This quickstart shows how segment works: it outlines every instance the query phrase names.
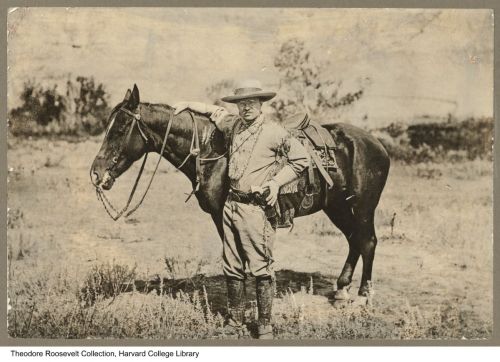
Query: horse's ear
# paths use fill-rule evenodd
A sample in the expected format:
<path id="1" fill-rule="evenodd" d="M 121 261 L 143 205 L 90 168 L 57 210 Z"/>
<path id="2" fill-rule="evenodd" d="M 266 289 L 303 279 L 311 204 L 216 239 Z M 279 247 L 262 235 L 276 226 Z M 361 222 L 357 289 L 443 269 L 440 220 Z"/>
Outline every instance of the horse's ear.
<path id="1" fill-rule="evenodd" d="M 139 90 L 136 84 L 135 83 L 132 91 L 131 96 L 128 102 L 130 108 L 135 109 L 139 105 L 140 99 Z"/>
<path id="2" fill-rule="evenodd" d="M 123 101 L 126 102 L 128 102 L 131 96 L 131 94 L 132 94 L 130 89 L 128 89 L 126 93 Z"/>

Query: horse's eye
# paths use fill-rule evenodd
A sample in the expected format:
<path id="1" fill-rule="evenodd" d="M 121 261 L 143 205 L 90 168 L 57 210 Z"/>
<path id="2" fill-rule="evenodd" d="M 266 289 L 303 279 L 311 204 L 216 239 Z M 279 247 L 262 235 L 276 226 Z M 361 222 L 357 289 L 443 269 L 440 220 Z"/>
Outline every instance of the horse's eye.
<path id="1" fill-rule="evenodd" d="M 117 163 L 118 161 L 118 157 L 116 156 L 114 157 L 113 157 L 112 161 L 113 163 Z"/>

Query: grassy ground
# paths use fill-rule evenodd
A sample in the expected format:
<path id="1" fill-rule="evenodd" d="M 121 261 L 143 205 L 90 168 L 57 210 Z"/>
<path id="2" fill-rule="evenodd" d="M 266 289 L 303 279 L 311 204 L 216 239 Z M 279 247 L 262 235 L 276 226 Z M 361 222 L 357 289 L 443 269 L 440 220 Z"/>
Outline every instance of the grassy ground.
<path id="1" fill-rule="evenodd" d="M 41 140 L 9 141 L 8 231 L 9 271 L 9 334 L 14 337 L 73 338 L 237 338 L 224 332 L 221 315 L 225 294 L 221 277 L 221 244 L 208 215 L 202 212 L 194 199 L 185 204 L 184 200 L 191 187 L 183 175 L 164 163 L 141 209 L 129 219 L 115 222 L 109 218 L 96 198 L 89 180 L 88 169 L 100 145 L 98 139 L 78 143 Z M 414 166 L 393 165 L 377 214 L 376 225 L 379 239 L 374 266 L 375 298 L 371 307 L 349 305 L 345 308 L 334 308 L 331 300 L 333 285 L 347 255 L 347 242 L 321 213 L 298 220 L 293 231 L 280 230 L 275 251 L 279 290 L 274 307 L 275 335 L 283 339 L 310 338 L 375 338 L 410 339 L 489 338 L 492 330 L 492 164 L 478 161 L 450 165 L 425 164 Z M 109 197 L 119 205 L 124 205 L 137 170 L 135 167 L 117 181 Z M 157 280 L 159 284 L 149 294 L 134 290 L 139 280 Z M 361 272 L 358 265 L 351 293 L 356 295 Z M 247 312 L 250 321 L 255 316 L 251 292 Z M 161 285 L 164 278 L 170 281 L 170 285 Z"/>

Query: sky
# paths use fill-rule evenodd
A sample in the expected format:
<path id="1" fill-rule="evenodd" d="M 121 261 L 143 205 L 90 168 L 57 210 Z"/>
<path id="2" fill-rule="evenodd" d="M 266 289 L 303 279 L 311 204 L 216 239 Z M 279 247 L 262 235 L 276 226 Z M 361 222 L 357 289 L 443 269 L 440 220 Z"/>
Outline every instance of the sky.
<path id="1" fill-rule="evenodd" d="M 370 82 L 362 99 L 342 115 L 344 121 L 369 122 L 374 126 L 382 126 L 395 121 L 408 121 L 424 115 L 444 117 L 449 113 L 459 118 L 474 116 L 493 116 L 493 16 L 490 10 L 347 9 L 243 8 L 19 8 L 10 12 L 8 19 L 8 108 L 19 105 L 19 95 L 24 81 L 34 79 L 44 84 L 64 84 L 69 74 L 74 78 L 79 75 L 90 76 L 105 84 L 113 104 L 121 100 L 127 89 L 137 83 L 143 101 L 169 103 L 188 100 L 207 101 L 206 88 L 221 80 L 260 79 L 266 87 L 279 92 L 280 76 L 274 65 L 274 58 L 283 42 L 294 37 L 302 40 L 314 59 L 334 78 L 342 79 L 347 88 L 359 78 L 369 78 Z"/>

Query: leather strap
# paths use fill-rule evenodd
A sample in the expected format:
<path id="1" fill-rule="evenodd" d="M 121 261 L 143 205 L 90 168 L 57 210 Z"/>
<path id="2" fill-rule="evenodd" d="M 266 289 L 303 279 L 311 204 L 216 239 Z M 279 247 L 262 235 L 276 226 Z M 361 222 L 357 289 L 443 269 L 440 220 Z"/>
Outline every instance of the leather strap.
<path id="1" fill-rule="evenodd" d="M 309 183 L 314 185 L 315 183 L 315 177 L 314 173 L 313 162 L 312 158 L 310 158 L 309 161 L 308 173 Z M 307 143 L 310 141 L 306 141 Z M 312 152 L 314 152 L 313 150 Z"/>
<path id="2" fill-rule="evenodd" d="M 229 196 L 230 201 L 233 201 L 245 204 L 251 204 L 255 203 L 256 205 L 256 201 L 254 195 L 250 193 L 247 193 L 231 189 L 230 188 L 228 198 Z"/>
<path id="3" fill-rule="evenodd" d="M 322 142 L 324 146 L 325 156 L 326 157 L 328 157 L 328 149 L 327 144 L 325 140 L 321 134 L 321 132 L 317 129 L 315 125 L 311 124 L 310 126 L 315 130 Z"/>
<path id="4" fill-rule="evenodd" d="M 138 185 L 140 179 L 142 175 L 147 158 L 147 153 L 146 153 L 140 170 L 126 204 L 120 211 L 117 211 L 106 197 L 104 193 L 101 189 L 96 187 L 97 196 L 103 204 L 109 216 L 115 221 L 119 219 L 128 210 Z M 148 192 L 156 173 L 164 152 L 173 121 L 173 110 L 170 115 L 159 157 L 156 165 L 147 187 L 140 200 L 125 216 L 129 216 L 138 209 L 144 200 L 147 193 Z M 141 119 L 140 113 L 134 113 L 122 107 L 120 110 L 133 117 L 133 120 L 124 143 L 123 143 L 120 151 L 121 153 L 130 140 L 134 128 L 137 123 L 138 127 Z M 148 140 L 145 135 L 139 127 L 142 136 L 145 137 L 146 143 Z M 116 215 L 112 215 L 108 207 L 114 211 Z"/>
<path id="5" fill-rule="evenodd" d="M 317 166 L 319 171 L 322 175 L 327 183 L 330 189 L 333 187 L 333 181 L 328 173 L 324 168 L 320 159 L 318 156 L 311 147 L 308 141 L 307 143 L 306 141 L 305 146 L 306 149 Z"/>
<path id="6" fill-rule="evenodd" d="M 326 141 L 318 128 L 314 124 L 310 124 L 310 127 L 314 129 L 318 135 L 322 142 L 324 146 L 325 157 L 329 157 L 333 162 L 333 167 L 335 171 L 338 168 L 334 152 L 330 152 L 330 150 L 328 146 Z"/>
<path id="7" fill-rule="evenodd" d="M 227 151 L 218 156 L 210 158 L 200 158 L 200 144 L 198 127 L 192 112 L 189 112 L 193 123 L 193 134 L 189 153 L 181 164 L 176 168 L 180 169 L 188 160 L 191 156 L 195 156 L 196 180 L 195 186 L 186 200 L 186 203 L 193 194 L 199 190 L 201 178 L 201 162 L 213 162 L 227 156 Z M 115 221 L 119 219 L 128 209 L 132 200 L 143 172 L 147 158 L 147 153 L 146 153 L 138 175 L 135 182 L 126 204 L 120 211 L 116 210 L 111 203 L 106 197 L 103 191 L 95 185 L 98 199 L 103 203 L 105 209 L 110 217 Z M 149 190 L 162 158 L 166 147 L 168 137 L 172 127 L 174 116 L 174 110 L 169 114 L 169 118 L 161 149 L 159 153 L 159 157 L 147 186 L 140 200 L 126 215 L 127 217 L 137 210 L 144 200 Z M 122 107 L 119 110 L 133 117 L 132 123 L 125 139 L 121 146 L 120 153 L 129 142 L 135 125 L 146 142 L 149 142 L 141 126 L 141 119 L 140 108 L 138 108 L 138 112 L 134 112 Z M 111 123 L 106 133 L 106 137 L 112 125 Z M 115 215 L 112 215 L 110 210 L 114 211 Z"/>
<path id="8" fill-rule="evenodd" d="M 200 186 L 201 176 L 201 171 L 200 150 L 199 137 L 199 133 L 196 121 L 191 111 L 190 113 L 193 123 L 193 131 L 194 145 L 194 149 L 191 150 L 191 153 L 196 154 L 195 162 L 196 176 L 196 182 L 195 191 L 198 191 Z"/>
<path id="9" fill-rule="evenodd" d="M 190 157 L 195 156 L 195 172 L 196 174 L 195 185 L 193 189 L 184 202 L 190 201 L 188 200 L 198 191 L 200 187 L 201 173 L 200 146 L 199 141 L 199 134 L 197 124 L 192 112 L 188 112 L 192 120 L 193 126 L 193 135 L 191 141 L 190 150 L 183 163 L 177 168 L 181 168 L 187 161 Z"/>

